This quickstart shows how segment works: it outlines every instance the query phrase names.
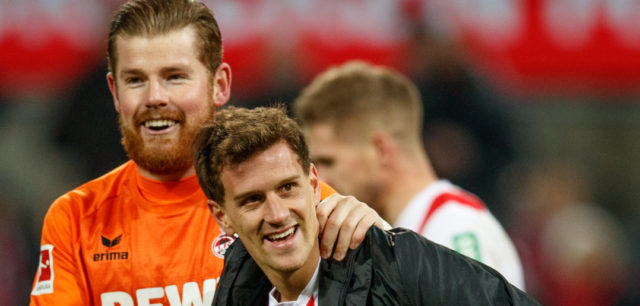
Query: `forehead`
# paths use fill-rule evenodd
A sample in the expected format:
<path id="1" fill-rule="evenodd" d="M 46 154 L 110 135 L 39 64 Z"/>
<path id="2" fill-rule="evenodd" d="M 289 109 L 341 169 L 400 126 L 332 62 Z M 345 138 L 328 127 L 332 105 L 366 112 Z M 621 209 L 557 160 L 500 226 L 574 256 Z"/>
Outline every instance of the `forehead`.
<path id="1" fill-rule="evenodd" d="M 280 142 L 273 145 L 266 150 L 258 153 L 254 155 L 247 160 L 237 165 L 231 167 L 227 166 L 223 167 L 221 177 L 225 190 L 225 194 L 231 195 L 253 191 L 270 189 L 275 185 L 288 178 L 295 176 L 302 176 L 304 173 L 297 156 L 285 142 Z"/>
<path id="2" fill-rule="evenodd" d="M 123 35 L 118 36 L 115 41 L 118 58 L 116 70 L 131 69 L 148 68 L 165 65 L 168 66 L 182 64 L 192 64 L 199 63 L 199 61 L 195 43 L 196 39 L 195 31 L 191 25 L 180 29 L 170 31 L 162 34 L 133 36 Z"/>
<path id="3" fill-rule="evenodd" d="M 321 123 L 312 125 L 305 129 L 305 134 L 309 143 L 310 152 L 326 151 L 330 151 L 338 147 L 357 147 L 361 142 L 361 140 L 366 138 L 366 135 L 354 136 L 352 135 L 353 133 L 349 131 L 340 132 L 335 129 L 334 125 L 327 123 Z"/>

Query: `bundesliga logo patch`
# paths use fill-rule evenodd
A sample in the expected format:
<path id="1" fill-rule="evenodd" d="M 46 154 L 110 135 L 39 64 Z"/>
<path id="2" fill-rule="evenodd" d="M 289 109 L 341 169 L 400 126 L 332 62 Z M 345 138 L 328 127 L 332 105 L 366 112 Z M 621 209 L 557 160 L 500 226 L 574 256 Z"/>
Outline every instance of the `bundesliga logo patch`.
<path id="1" fill-rule="evenodd" d="M 52 251 L 55 246 L 48 244 L 41 246 L 40 258 L 39 263 L 37 281 L 31 294 L 34 295 L 38 295 L 42 294 L 53 293 L 53 282 L 54 278 L 53 259 L 53 255 Z"/>
<path id="2" fill-rule="evenodd" d="M 235 239 L 233 236 L 227 235 L 223 233 L 223 234 L 219 235 L 213 242 L 211 248 L 214 255 L 220 258 L 224 258 L 224 255 L 228 247 L 233 243 Z"/>

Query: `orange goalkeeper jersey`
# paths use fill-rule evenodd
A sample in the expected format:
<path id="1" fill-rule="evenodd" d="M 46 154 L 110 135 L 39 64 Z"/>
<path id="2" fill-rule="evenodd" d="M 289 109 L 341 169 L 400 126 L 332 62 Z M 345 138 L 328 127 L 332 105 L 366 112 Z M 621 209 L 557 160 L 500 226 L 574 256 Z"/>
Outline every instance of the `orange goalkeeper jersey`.
<path id="1" fill-rule="evenodd" d="M 195 175 L 177 182 L 160 182 L 141 177 L 134 162 L 129 161 L 105 175 L 85 184 L 58 198 L 51 206 L 45 218 L 42 231 L 40 260 L 31 295 L 31 305 L 210 305 L 223 267 L 223 251 L 233 238 L 223 235 L 211 215 Z M 330 187 L 323 185 L 323 197 L 333 192 Z"/>

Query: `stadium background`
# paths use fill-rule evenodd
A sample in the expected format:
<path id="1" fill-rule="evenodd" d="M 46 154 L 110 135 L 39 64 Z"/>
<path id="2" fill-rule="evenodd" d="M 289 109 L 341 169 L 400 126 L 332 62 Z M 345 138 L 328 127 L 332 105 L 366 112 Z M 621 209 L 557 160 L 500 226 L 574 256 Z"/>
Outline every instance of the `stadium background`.
<path id="1" fill-rule="evenodd" d="M 232 104 L 250 106 L 269 104 L 279 100 L 289 102 L 314 74 L 331 65 L 355 58 L 391 66 L 409 75 L 420 86 L 425 102 L 425 144 L 439 174 L 480 195 L 514 238 L 524 265 L 528 292 L 546 305 L 640 305 L 639 271 L 640 239 L 640 126 L 640 2 L 629 0 L 341 0 L 268 0 L 209 1 L 223 33 L 225 59 L 233 68 Z M 120 164 L 126 158 L 119 143 L 116 116 L 105 80 L 105 46 L 110 14 L 123 1 L 109 0 L 0 0 L 0 249 L 0 299 L 3 305 L 25 305 L 36 268 L 41 222 L 49 204 L 60 194 Z"/>

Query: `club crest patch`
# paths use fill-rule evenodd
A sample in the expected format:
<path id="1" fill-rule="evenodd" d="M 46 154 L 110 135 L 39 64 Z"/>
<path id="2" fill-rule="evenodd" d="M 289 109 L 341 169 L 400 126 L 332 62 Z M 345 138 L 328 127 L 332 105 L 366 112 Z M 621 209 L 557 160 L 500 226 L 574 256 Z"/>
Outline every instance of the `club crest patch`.
<path id="1" fill-rule="evenodd" d="M 235 241 L 235 237 L 222 233 L 224 234 L 222 234 L 215 238 L 212 244 L 211 249 L 214 255 L 220 258 L 224 258 L 224 255 L 228 247 Z"/>
<path id="2" fill-rule="evenodd" d="M 37 280 L 31 293 L 33 295 L 37 295 L 44 294 L 53 293 L 54 269 L 53 255 L 53 251 L 54 245 L 46 244 L 41 246 L 40 256 L 37 275 Z"/>

